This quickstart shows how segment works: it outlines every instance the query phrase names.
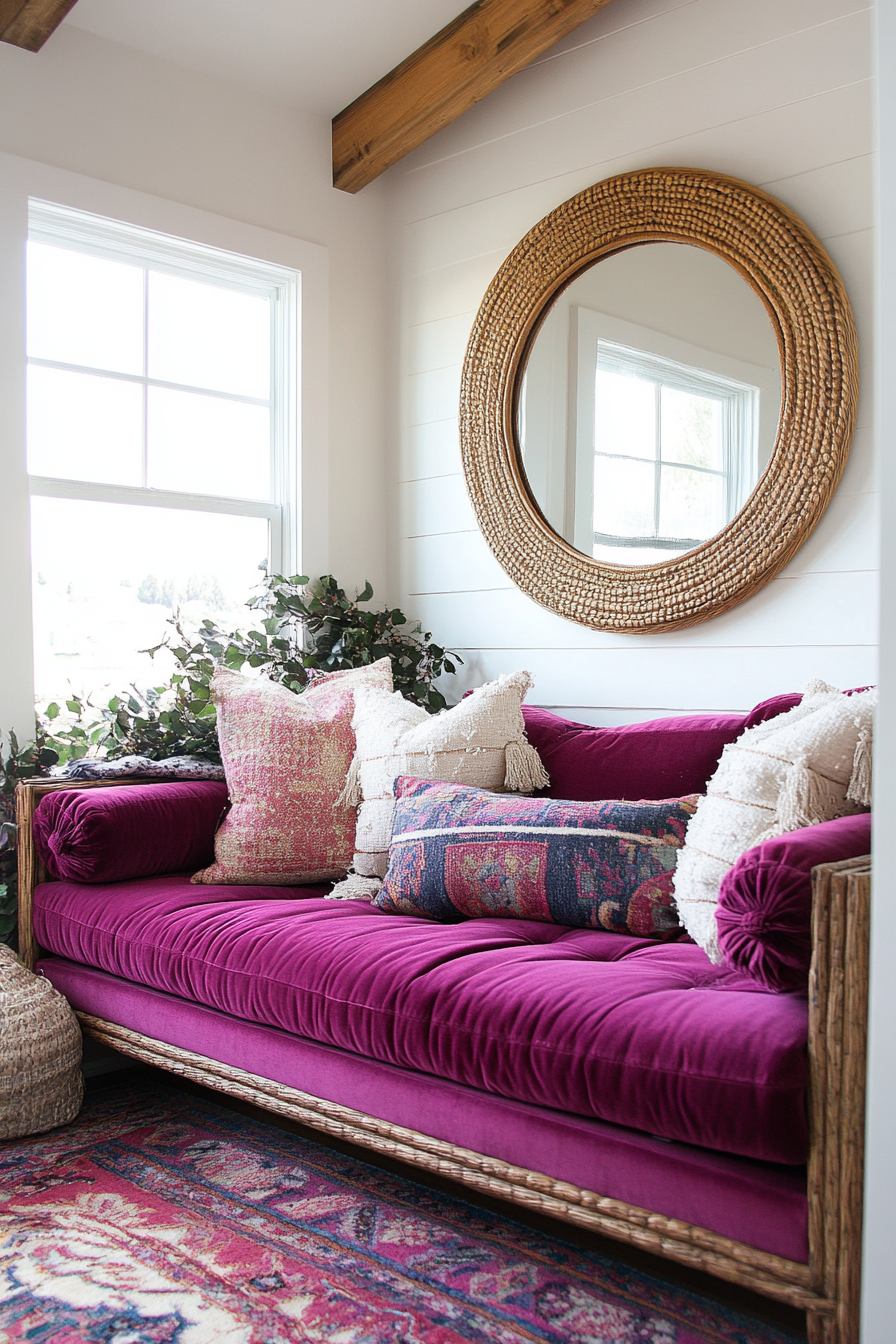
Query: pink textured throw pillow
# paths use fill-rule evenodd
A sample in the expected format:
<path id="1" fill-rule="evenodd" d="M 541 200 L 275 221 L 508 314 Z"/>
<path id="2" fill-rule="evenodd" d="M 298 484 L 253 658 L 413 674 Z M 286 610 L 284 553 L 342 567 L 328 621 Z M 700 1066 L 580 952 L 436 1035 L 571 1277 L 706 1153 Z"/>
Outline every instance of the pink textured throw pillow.
<path id="1" fill-rule="evenodd" d="M 294 885 L 315 883 L 342 877 L 352 863 L 357 809 L 338 803 L 356 747 L 351 724 L 355 689 L 363 685 L 392 689 L 391 661 L 386 658 L 366 667 L 326 675 L 299 695 L 264 677 L 249 677 L 220 668 L 212 680 L 212 693 L 217 709 L 220 747 L 232 807 L 215 837 L 215 863 L 194 875 L 193 883 Z"/>

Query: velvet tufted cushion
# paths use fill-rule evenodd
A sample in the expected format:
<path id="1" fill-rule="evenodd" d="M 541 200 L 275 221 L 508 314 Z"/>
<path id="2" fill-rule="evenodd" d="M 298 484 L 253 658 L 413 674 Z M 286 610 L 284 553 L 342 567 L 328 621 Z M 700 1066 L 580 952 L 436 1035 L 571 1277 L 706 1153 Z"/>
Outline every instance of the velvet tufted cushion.
<path id="1" fill-rule="evenodd" d="M 59 957 L 43 957 L 37 968 L 77 1009 L 173 1045 L 375 1117 L 546 1175 L 717 1233 L 805 1265 L 808 1259 L 806 1181 L 804 1169 L 751 1161 L 653 1137 L 629 1128 L 505 1098 L 415 1070 L 390 1064 L 232 1016 Z M 594 1344 L 594 1335 L 576 1332 L 561 1337 Z M 676 1344 L 685 1344 L 686 1336 L 679 1330 Z"/>
<path id="2" fill-rule="evenodd" d="M 33 834 L 37 851 L 52 878 L 95 883 L 113 882 L 194 868 L 212 861 L 215 830 L 227 803 L 227 788 L 223 782 L 159 782 L 150 784 L 62 790 L 44 795 L 34 813 Z"/>
<path id="3" fill-rule="evenodd" d="M 871 815 L 865 812 L 790 832 L 746 851 L 723 878 L 716 916 L 719 944 L 725 964 L 745 974 L 762 987 L 774 991 L 806 991 L 811 952 L 811 869 L 817 865 L 866 855 L 871 849 Z"/>
<path id="4" fill-rule="evenodd" d="M 35 934 L 48 951 L 254 1023 L 511 1098 L 742 1156 L 794 1165 L 805 1161 L 807 1137 L 805 1106 L 807 1006 L 805 996 L 767 993 L 729 967 L 712 967 L 699 947 L 518 919 L 476 919 L 448 925 L 382 912 L 362 902 L 303 899 L 303 888 L 192 886 L 185 874 L 106 886 L 45 882 L 35 892 Z"/>

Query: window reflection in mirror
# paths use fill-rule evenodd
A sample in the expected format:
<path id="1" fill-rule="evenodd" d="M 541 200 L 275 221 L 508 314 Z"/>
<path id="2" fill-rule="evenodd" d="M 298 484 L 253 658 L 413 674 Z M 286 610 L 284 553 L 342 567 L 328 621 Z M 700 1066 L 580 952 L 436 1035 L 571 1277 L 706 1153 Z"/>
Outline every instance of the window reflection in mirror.
<path id="1" fill-rule="evenodd" d="M 776 432 L 780 397 L 780 373 L 776 339 L 763 304 L 736 271 L 714 255 L 692 246 L 652 243 L 605 260 L 581 276 L 559 296 L 538 333 L 525 369 L 518 410 L 519 441 L 530 489 L 552 527 L 584 553 L 614 564 L 651 564 L 680 555 L 718 533 L 739 512 L 769 458 Z"/>

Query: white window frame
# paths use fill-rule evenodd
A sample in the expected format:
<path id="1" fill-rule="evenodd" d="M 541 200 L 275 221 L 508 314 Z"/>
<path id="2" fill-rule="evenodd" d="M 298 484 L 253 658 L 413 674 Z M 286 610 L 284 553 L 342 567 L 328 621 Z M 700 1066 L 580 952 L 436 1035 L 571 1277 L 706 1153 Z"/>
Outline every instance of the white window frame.
<path id="1" fill-rule="evenodd" d="M 698 538 L 661 537 L 659 533 L 660 496 L 662 468 L 667 466 L 723 478 L 725 483 L 727 520 L 736 515 L 757 476 L 759 388 L 645 351 L 597 338 L 594 371 L 616 372 L 650 381 L 655 388 L 654 471 L 654 535 L 642 538 L 612 537 L 593 531 L 592 544 L 641 547 L 646 546 L 672 550 L 699 544 Z M 721 438 L 723 466 L 719 469 L 701 467 L 664 458 L 662 453 L 661 394 L 664 387 L 715 400 L 722 404 Z M 594 458 L 617 457 L 627 460 L 650 461 L 642 458 L 634 459 L 624 454 L 606 453 L 595 446 L 594 420 L 597 400 L 596 389 L 591 397 L 592 519 Z"/>
<path id="2" fill-rule="evenodd" d="M 319 574 L 330 571 L 328 524 L 329 512 L 328 415 L 329 405 L 329 265 L 327 249 L 319 244 L 135 190 L 0 152 L 0 379 L 0 577 L 0 620 L 6 651 L 0 683 L 0 726 L 15 729 L 22 740 L 30 739 L 34 729 L 34 696 L 30 540 L 30 492 L 26 458 L 25 394 L 26 388 L 26 305 L 25 276 L 29 199 L 41 200 L 301 272 L 301 292 L 297 322 L 298 396 L 296 436 L 298 446 L 296 543 L 301 552 L 285 567 L 295 572 Z"/>
<path id="3" fill-rule="evenodd" d="M 644 360 L 645 377 L 655 378 L 648 365 L 665 368 L 671 381 L 685 389 L 702 391 L 715 380 L 720 394 L 728 389 L 747 389 L 739 405 L 731 414 L 740 417 L 750 446 L 728 474 L 729 517 L 733 517 L 746 500 L 764 463 L 758 461 L 761 421 L 776 412 L 780 394 L 775 372 L 702 348 L 581 305 L 573 305 L 569 313 L 570 380 L 565 515 L 567 531 L 577 549 L 591 556 L 595 542 L 594 523 L 594 456 L 595 376 L 599 345 L 608 350 L 614 345 L 627 360 Z M 652 543 L 620 538 L 620 545 L 648 546 Z M 739 427 L 731 421 L 729 433 Z"/>
<path id="4" fill-rule="evenodd" d="M 270 397 L 262 403 L 270 408 L 271 491 L 269 501 L 240 499 L 229 496 L 158 489 L 147 484 L 146 424 L 144 418 L 143 485 L 125 486 L 30 474 L 30 494 L 36 496 L 217 513 L 230 516 L 266 518 L 270 531 L 270 564 L 274 572 L 294 573 L 301 550 L 298 484 L 298 450 L 297 427 L 299 350 L 297 317 L 301 298 L 301 273 L 191 242 L 36 199 L 29 200 L 29 240 L 206 283 L 256 294 L 271 301 L 271 364 Z M 148 377 L 145 339 L 143 373 L 135 375 L 29 356 L 28 365 L 121 380 L 144 388 L 159 387 L 216 395 L 207 388 L 162 381 Z M 260 398 L 226 398 L 259 403 Z"/>

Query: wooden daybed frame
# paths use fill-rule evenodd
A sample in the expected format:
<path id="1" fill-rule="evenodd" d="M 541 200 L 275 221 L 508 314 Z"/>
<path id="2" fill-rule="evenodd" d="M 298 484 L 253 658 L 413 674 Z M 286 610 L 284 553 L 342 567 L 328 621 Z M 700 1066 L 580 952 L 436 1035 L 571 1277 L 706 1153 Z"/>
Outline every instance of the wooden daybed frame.
<path id="1" fill-rule="evenodd" d="M 859 1344 L 870 886 L 870 857 L 817 866 L 813 871 L 812 965 L 810 975 L 808 1056 L 809 1074 L 809 1262 L 807 1266 L 745 1245 L 715 1233 L 450 1144 L 170 1045 L 96 1017 L 78 1012 L 85 1034 L 125 1054 L 334 1136 L 501 1198 L 714 1275 L 806 1311 L 809 1344 Z M 90 788 L 146 781 L 113 780 L 100 782 L 29 781 L 19 786 L 16 799 L 19 876 L 19 943 L 21 960 L 31 969 L 40 955 L 31 927 L 34 887 L 49 878 L 32 845 L 32 822 L 36 804 L 45 793 L 64 788 Z"/>

